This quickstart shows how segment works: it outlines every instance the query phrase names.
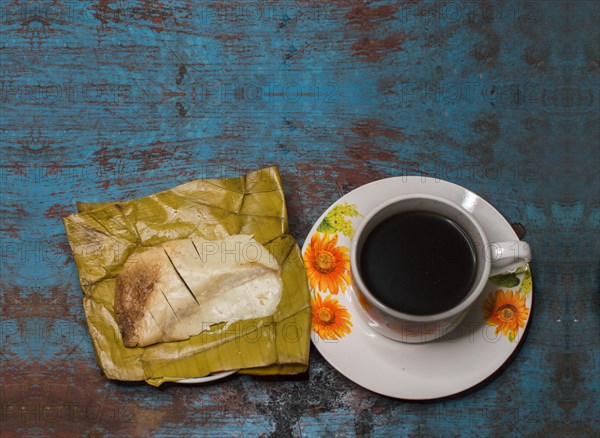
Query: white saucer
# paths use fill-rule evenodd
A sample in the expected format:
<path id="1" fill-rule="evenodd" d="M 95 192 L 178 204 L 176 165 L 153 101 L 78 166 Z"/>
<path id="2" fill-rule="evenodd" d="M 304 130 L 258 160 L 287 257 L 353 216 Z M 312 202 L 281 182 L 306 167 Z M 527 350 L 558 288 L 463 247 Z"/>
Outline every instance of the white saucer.
<path id="1" fill-rule="evenodd" d="M 419 400 L 432 399 L 453 395 L 473 387 L 499 370 L 515 350 L 521 341 L 531 313 L 532 299 L 531 276 L 528 266 L 527 270 L 495 284 L 489 280 L 481 297 L 458 328 L 445 337 L 429 343 L 409 344 L 391 340 L 373 331 L 363 318 L 351 286 L 345 286 L 335 294 L 310 287 L 313 306 L 313 329 L 311 335 L 312 342 L 325 359 L 342 374 L 359 385 L 379 394 L 397 398 Z M 321 216 L 308 235 L 302 249 L 305 259 L 312 238 L 329 239 L 337 234 L 337 246 L 350 249 L 351 239 L 340 230 L 348 231 L 349 223 L 355 229 L 368 212 L 389 198 L 405 194 L 419 193 L 438 195 L 453 201 L 470 211 L 480 223 L 490 242 L 519 240 L 511 226 L 498 211 L 487 202 L 469 190 L 448 182 L 419 176 L 408 176 L 380 180 L 355 189 L 338 200 Z M 351 324 L 338 331 L 336 336 L 324 331 L 324 340 L 316 330 L 334 325 L 319 325 L 316 296 L 331 303 L 335 299 L 342 313 L 337 316 L 343 324 L 348 316 Z M 520 315 L 521 325 L 515 330 L 507 324 L 505 332 L 496 333 L 499 320 L 490 318 L 491 324 L 487 324 L 484 303 L 489 300 L 505 311 L 496 314 L 489 305 L 487 315 L 493 313 L 511 321 L 511 316 Z M 334 207 L 346 205 L 355 206 L 360 216 L 341 216 L 347 226 L 337 228 L 328 221 L 322 223 Z M 508 306 L 501 307 L 501 298 Z"/>

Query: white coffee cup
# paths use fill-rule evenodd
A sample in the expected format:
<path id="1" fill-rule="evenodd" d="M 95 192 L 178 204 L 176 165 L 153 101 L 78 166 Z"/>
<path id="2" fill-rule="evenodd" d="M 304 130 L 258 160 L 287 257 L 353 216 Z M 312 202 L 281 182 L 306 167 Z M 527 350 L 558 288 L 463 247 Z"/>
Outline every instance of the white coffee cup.
<path id="1" fill-rule="evenodd" d="M 500 242 L 490 242 L 481 226 L 471 213 L 459 205 L 442 197 L 424 194 L 412 194 L 391 199 L 373 210 L 366 216 L 357 229 L 353 241 L 350 254 L 353 289 L 370 327 L 377 332 L 389 338 L 399 341 L 413 343 L 427 342 L 446 335 L 458 326 L 484 289 L 490 275 L 513 271 L 530 261 L 531 253 L 529 245 L 522 241 Z M 372 230 L 383 221 L 394 215 L 409 212 L 420 212 L 433 213 L 448 219 L 460 228 L 470 241 L 475 261 L 475 274 L 465 298 L 455 306 L 439 313 L 421 315 L 407 313 L 390 307 L 377 298 L 367 286 L 361 273 L 361 258 L 363 247 Z"/>

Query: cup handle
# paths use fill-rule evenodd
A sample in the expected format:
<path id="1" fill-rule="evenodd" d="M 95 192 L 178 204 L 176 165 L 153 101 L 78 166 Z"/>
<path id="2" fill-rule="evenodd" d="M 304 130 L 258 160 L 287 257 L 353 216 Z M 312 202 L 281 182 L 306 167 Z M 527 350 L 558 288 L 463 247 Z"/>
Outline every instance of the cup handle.
<path id="1" fill-rule="evenodd" d="M 491 261 L 491 265 L 490 276 L 506 273 L 510 273 L 515 271 L 519 268 L 528 263 L 531 259 L 531 250 L 529 245 L 523 241 L 507 241 L 503 242 L 489 242 Z"/>

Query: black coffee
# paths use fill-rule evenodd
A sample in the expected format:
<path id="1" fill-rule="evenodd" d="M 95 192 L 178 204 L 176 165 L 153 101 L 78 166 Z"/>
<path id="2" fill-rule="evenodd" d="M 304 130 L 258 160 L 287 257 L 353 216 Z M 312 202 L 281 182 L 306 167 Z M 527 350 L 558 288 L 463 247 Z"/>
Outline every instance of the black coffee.
<path id="1" fill-rule="evenodd" d="M 421 211 L 413 211 L 394 215 L 381 222 L 367 235 L 360 257 L 360 267 L 363 279 L 367 287 L 378 300 L 391 308 L 401 312 L 417 315 L 428 315 L 446 311 L 460 303 L 470 291 L 475 275 L 476 266 L 475 253 L 469 238 L 461 228 L 452 221 L 440 215 Z"/>

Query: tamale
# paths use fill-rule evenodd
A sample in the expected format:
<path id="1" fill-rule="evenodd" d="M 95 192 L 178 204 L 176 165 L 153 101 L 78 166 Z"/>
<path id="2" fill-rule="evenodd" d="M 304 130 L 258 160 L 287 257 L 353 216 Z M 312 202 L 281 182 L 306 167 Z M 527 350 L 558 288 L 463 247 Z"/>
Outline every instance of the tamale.
<path id="1" fill-rule="evenodd" d="M 262 374 L 298 373 L 306 370 L 308 362 L 310 323 L 310 303 L 305 271 L 299 247 L 288 231 L 285 199 L 279 174 L 274 166 L 236 178 L 196 180 L 146 197 L 123 202 L 77 203 L 79 213 L 63 219 L 84 295 L 83 305 L 89 330 L 99 366 L 108 378 L 122 380 L 143 380 L 157 386 L 164 382 L 203 376 L 214 372 L 239 369 L 241 373 Z M 117 322 L 115 295 L 117 279 L 129 259 L 152 249 L 163 248 L 175 266 L 187 257 L 178 258 L 178 252 L 186 253 L 184 246 L 172 252 L 171 241 L 201 239 L 212 241 L 240 234 L 250 235 L 273 256 L 279 270 L 283 287 L 280 300 L 272 315 L 229 323 L 217 322 L 200 333 L 182 341 L 161 342 L 145 347 L 126 347 Z M 150 330 L 161 330 L 155 320 L 143 319 Z M 202 296 L 202 288 L 191 290 L 197 298 Z"/>
<path id="2" fill-rule="evenodd" d="M 160 246 L 130 257 L 116 280 L 115 311 L 125 346 L 132 347 L 138 346 L 142 347 L 161 342 L 185 340 L 204 331 L 214 324 L 223 322 L 230 324 L 236 321 L 273 315 L 281 297 L 282 283 L 278 265 L 268 250 L 248 235 L 235 235 L 216 241 L 198 238 L 170 241 Z"/>

